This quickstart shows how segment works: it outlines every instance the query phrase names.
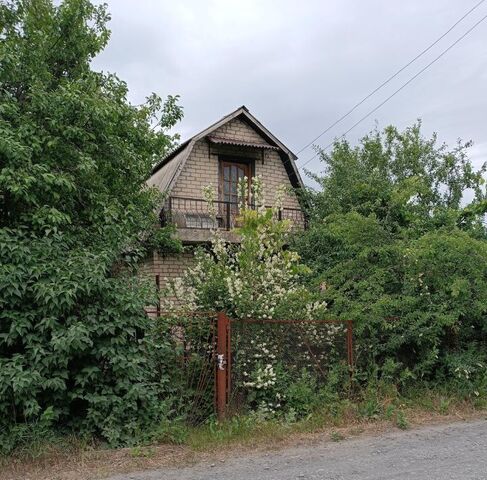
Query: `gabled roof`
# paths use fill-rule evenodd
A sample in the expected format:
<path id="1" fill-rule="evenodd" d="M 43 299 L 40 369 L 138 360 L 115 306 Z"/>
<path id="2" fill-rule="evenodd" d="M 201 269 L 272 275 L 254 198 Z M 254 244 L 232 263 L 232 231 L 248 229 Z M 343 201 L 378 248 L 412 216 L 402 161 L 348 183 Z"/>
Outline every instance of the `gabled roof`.
<path id="1" fill-rule="evenodd" d="M 204 130 L 185 141 L 170 152 L 155 165 L 152 170 L 152 174 L 147 183 L 158 188 L 162 191 L 170 191 L 174 185 L 186 162 L 194 146 L 197 141 L 209 136 L 208 140 L 214 143 L 222 143 L 222 139 L 214 136 L 209 135 L 225 124 L 236 118 L 238 118 L 246 123 L 264 138 L 267 143 L 258 144 L 250 142 L 246 145 L 242 142 L 234 142 L 246 146 L 260 148 L 267 148 L 278 150 L 282 159 L 292 185 L 296 188 L 303 187 L 303 183 L 295 163 L 297 156 L 292 152 L 254 117 L 244 105 L 232 112 Z M 232 140 L 225 139 L 226 143 Z"/>

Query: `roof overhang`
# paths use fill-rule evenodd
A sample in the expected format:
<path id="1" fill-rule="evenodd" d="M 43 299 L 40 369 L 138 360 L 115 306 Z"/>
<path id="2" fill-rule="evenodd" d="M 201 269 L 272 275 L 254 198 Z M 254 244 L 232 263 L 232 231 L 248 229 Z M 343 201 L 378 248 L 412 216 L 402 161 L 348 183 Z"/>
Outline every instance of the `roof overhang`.
<path id="1" fill-rule="evenodd" d="M 217 144 L 235 146 L 239 146 L 252 148 L 263 149 L 267 149 L 279 151 L 279 147 L 272 145 L 267 143 L 247 142 L 220 137 L 212 136 L 211 135 L 207 137 L 208 141 L 213 144 Z"/>
<path id="2" fill-rule="evenodd" d="M 278 139 L 253 116 L 245 106 L 242 106 L 184 142 L 170 152 L 153 167 L 152 171 L 152 175 L 148 182 L 153 185 L 162 183 L 151 181 L 154 177 L 158 177 L 157 172 L 174 159 L 178 159 L 178 165 L 173 171 L 170 179 L 163 182 L 167 191 L 171 189 L 183 167 L 195 143 L 199 140 L 206 138 L 209 142 L 229 145 L 271 149 L 279 152 L 285 168 L 293 187 L 298 188 L 305 187 L 295 163 L 298 157 Z M 246 123 L 264 138 L 265 142 L 260 143 L 248 142 L 244 142 L 216 136 L 212 136 L 211 133 L 230 121 L 237 117 Z"/>

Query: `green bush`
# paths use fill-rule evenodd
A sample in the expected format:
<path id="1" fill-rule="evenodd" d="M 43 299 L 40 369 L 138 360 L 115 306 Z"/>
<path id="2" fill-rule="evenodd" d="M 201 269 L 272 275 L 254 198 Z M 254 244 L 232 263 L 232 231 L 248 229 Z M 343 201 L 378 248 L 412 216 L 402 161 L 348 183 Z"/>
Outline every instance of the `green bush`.
<path id="1" fill-rule="evenodd" d="M 319 398 L 316 378 L 310 372 L 303 368 L 299 377 L 287 386 L 286 393 L 286 409 L 295 411 L 298 417 L 303 417 L 310 413 L 319 406 Z"/>
<path id="2" fill-rule="evenodd" d="M 316 288 L 320 287 L 330 315 L 353 320 L 357 363 L 356 380 L 366 383 L 376 378 L 403 387 L 416 382 L 456 381 L 464 383 L 464 389 L 472 394 L 478 381 L 482 387 L 482 372 L 487 346 L 487 233 L 484 215 L 487 196 L 483 177 L 485 166 L 476 172 L 467 156 L 468 144 L 459 143 L 453 151 L 436 143 L 436 137 L 424 139 L 418 124 L 401 132 L 392 127 L 367 135 L 356 148 L 345 141 L 338 141 L 330 154 L 322 154 L 326 174 L 315 177 L 323 189 L 309 195 L 310 230 L 296 237 L 294 247 L 313 271 Z M 465 195 L 473 191 L 473 200 L 465 206 Z M 472 372 L 468 379 L 460 373 Z"/>
<path id="3" fill-rule="evenodd" d="M 49 429 L 98 435 L 113 445 L 129 443 L 164 414 L 159 398 L 166 396 L 167 373 L 156 369 L 151 352 L 154 348 L 150 322 L 143 310 L 154 298 L 154 291 L 134 276 L 137 263 L 151 247 L 179 249 L 166 231 L 156 232 L 157 218 L 154 214 L 160 195 L 144 186 L 154 161 L 174 144 L 175 139 L 164 132 L 182 116 L 175 96 L 164 102 L 154 94 L 141 106 L 132 106 L 127 99 L 127 85 L 113 75 L 91 71 L 91 59 L 105 47 L 109 37 L 106 6 L 95 6 L 87 0 L 67 0 L 56 6 L 50 0 L 14 1 L 0 3 L 0 415 L 1 449 L 9 451 L 30 435 L 46 435 Z"/>

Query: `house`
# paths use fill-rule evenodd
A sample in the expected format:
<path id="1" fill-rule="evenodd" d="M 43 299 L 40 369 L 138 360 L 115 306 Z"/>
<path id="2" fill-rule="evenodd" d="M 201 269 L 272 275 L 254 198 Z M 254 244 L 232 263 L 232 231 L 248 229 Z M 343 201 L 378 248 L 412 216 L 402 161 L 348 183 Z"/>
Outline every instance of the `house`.
<path id="1" fill-rule="evenodd" d="M 202 244 L 210 240 L 211 230 L 216 228 L 222 230 L 222 234 L 227 241 L 238 242 L 238 236 L 232 231 L 238 212 L 237 189 L 239 179 L 246 176 L 250 183 L 252 177 L 261 176 L 264 184 L 264 201 L 266 205 L 272 206 L 278 188 L 281 184 L 290 187 L 283 200 L 283 207 L 279 214 L 281 218 L 292 220 L 294 228 L 304 228 L 305 219 L 295 192 L 304 186 L 295 164 L 296 156 L 252 115 L 246 107 L 242 106 L 191 138 L 183 142 L 155 165 L 148 183 L 166 194 L 166 202 L 160 213 L 161 223 L 172 222 L 177 226 L 177 233 L 184 245 Z M 192 262 L 193 256 L 191 252 L 175 256 L 160 256 L 155 251 L 143 270 L 160 284 L 165 278 L 172 279 L 179 277 Z M 216 219 L 209 214 L 207 202 L 203 199 L 202 188 L 211 184 L 219 194 L 215 206 L 217 213 Z"/>

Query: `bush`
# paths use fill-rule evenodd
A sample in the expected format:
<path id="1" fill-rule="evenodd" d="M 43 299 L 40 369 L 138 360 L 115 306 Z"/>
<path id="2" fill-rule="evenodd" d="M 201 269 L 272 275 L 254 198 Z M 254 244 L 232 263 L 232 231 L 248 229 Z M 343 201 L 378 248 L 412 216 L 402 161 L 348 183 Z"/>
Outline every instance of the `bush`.
<path id="1" fill-rule="evenodd" d="M 95 6 L 87 0 L 67 0 L 56 6 L 49 0 L 30 2 L 16 0 L 0 3 L 0 427 L 3 449 L 10 450 L 31 432 L 66 431 L 96 435 L 113 445 L 127 444 L 163 415 L 160 398 L 165 395 L 165 372 L 156 371 L 150 352 L 154 347 L 151 335 L 151 324 L 143 309 L 154 300 L 154 292 L 134 275 L 137 263 L 152 248 L 178 248 L 164 230 L 156 233 L 157 219 L 154 213 L 160 199 L 158 193 L 144 186 L 156 158 L 174 145 L 175 138 L 165 133 L 182 115 L 176 96 L 163 101 L 154 94 L 141 107 L 129 104 L 126 84 L 113 75 L 91 71 L 91 59 L 105 47 L 109 37 L 106 6 Z"/>
<path id="2" fill-rule="evenodd" d="M 303 417 L 315 410 L 319 405 L 319 397 L 317 391 L 317 382 L 315 377 L 310 372 L 303 368 L 299 377 L 287 386 L 286 391 L 286 409 L 294 411 L 299 418 Z"/>
<path id="3" fill-rule="evenodd" d="M 462 381 L 466 390 L 471 390 L 473 377 L 479 376 L 477 363 L 483 364 L 487 347 L 487 233 L 484 215 L 487 195 L 483 176 L 485 166 L 476 172 L 467 156 L 468 142 L 449 151 L 446 145 L 437 146 L 435 137 L 428 139 L 422 138 L 419 124 L 400 132 L 393 127 L 366 136 L 356 148 L 343 141 L 338 141 L 330 155 L 322 154 L 326 174 L 314 177 L 323 187 L 322 191 L 310 194 L 310 229 L 297 237 L 293 246 L 314 273 L 314 283 L 321 286 L 330 315 L 353 320 L 358 366 L 356 379 L 366 382 L 376 378 L 404 387 L 415 382 Z M 475 195 L 470 204 L 463 205 L 467 191 Z M 464 369 L 472 374 L 472 378 L 457 377 Z"/>

